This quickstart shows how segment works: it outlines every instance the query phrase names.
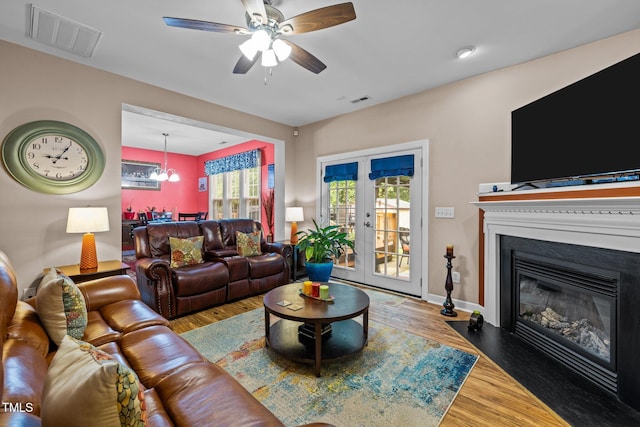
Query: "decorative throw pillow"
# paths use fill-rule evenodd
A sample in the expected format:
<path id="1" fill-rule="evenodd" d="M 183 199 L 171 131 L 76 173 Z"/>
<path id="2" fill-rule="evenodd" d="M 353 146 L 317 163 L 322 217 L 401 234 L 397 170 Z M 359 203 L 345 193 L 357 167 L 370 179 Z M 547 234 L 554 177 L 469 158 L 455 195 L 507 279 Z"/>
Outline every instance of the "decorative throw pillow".
<path id="1" fill-rule="evenodd" d="M 58 345 L 66 334 L 78 339 L 82 339 L 88 321 L 86 304 L 83 295 L 72 279 L 52 268 L 43 278 L 38 289 L 36 301 L 36 311 L 51 340 Z"/>
<path id="2" fill-rule="evenodd" d="M 134 371 L 114 360 L 112 356 L 85 342 L 66 336 L 62 341 L 51 363 L 46 376 L 42 395 L 41 414 L 42 426 L 144 426 L 146 422 L 146 414 L 143 389 Z"/>
<path id="3" fill-rule="evenodd" d="M 171 267 L 174 268 L 190 265 L 195 265 L 203 262 L 202 252 L 204 237 L 202 236 L 195 236 L 197 237 L 183 238 L 185 239 L 170 237 L 171 263 Z"/>
<path id="4" fill-rule="evenodd" d="M 261 238 L 261 232 L 257 231 L 250 233 L 243 233 L 236 230 L 236 235 L 237 251 L 240 256 L 247 256 L 245 257 L 261 255 L 261 248 L 260 244 Z"/>

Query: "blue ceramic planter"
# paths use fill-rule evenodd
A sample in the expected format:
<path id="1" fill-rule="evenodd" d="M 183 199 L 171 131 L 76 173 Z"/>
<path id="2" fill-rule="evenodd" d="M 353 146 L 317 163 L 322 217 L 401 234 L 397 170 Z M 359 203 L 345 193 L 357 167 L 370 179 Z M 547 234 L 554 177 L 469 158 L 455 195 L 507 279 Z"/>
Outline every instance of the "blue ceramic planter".
<path id="1" fill-rule="evenodd" d="M 321 263 L 317 263 L 305 262 L 306 269 L 309 279 L 309 280 L 317 282 L 328 282 L 332 271 L 333 265 L 333 261 Z"/>

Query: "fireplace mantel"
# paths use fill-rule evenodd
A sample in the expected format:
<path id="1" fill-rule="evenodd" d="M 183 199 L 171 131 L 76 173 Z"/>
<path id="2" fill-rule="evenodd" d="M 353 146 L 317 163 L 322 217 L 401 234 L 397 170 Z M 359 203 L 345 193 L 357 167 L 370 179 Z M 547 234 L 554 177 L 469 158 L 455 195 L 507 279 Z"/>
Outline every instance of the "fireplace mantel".
<path id="1" fill-rule="evenodd" d="M 545 193 L 536 195 L 530 193 L 522 199 L 517 199 L 517 194 L 505 193 L 504 198 L 493 194 L 489 199 L 481 197 L 479 202 L 474 202 L 483 212 L 482 228 L 484 244 L 482 248 L 484 289 L 484 317 L 487 322 L 496 326 L 500 326 L 499 288 L 500 254 L 500 235 L 506 235 L 548 241 L 566 243 L 640 253 L 640 196 L 580 198 L 576 197 L 562 198 L 562 193 L 554 193 L 555 198 L 545 198 Z"/>

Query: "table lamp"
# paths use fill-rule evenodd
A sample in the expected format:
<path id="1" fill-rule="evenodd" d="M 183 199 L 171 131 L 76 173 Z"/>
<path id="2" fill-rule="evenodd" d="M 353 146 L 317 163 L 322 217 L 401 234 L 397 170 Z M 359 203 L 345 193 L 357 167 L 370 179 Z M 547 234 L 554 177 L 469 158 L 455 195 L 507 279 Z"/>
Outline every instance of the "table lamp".
<path id="1" fill-rule="evenodd" d="M 303 208 L 301 207 L 287 207 L 285 211 L 285 222 L 291 222 L 291 230 L 290 243 L 295 245 L 298 241 L 297 230 L 297 221 L 304 221 Z"/>
<path id="2" fill-rule="evenodd" d="M 79 270 L 94 269 L 98 266 L 94 232 L 100 232 L 109 231 L 109 226 L 108 211 L 106 207 L 84 207 L 80 208 L 69 208 L 66 233 L 84 233 L 82 243 L 82 249 Z"/>

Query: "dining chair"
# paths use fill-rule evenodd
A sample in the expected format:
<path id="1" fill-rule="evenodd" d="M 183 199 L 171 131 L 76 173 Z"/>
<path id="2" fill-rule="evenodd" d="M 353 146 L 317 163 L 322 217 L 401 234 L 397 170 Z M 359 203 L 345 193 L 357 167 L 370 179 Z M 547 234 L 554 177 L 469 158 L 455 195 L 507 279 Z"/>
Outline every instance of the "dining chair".
<path id="1" fill-rule="evenodd" d="M 201 220 L 201 214 L 200 212 L 192 213 L 184 213 L 180 212 L 179 214 L 178 212 L 178 220 L 181 221 L 197 221 Z"/>

